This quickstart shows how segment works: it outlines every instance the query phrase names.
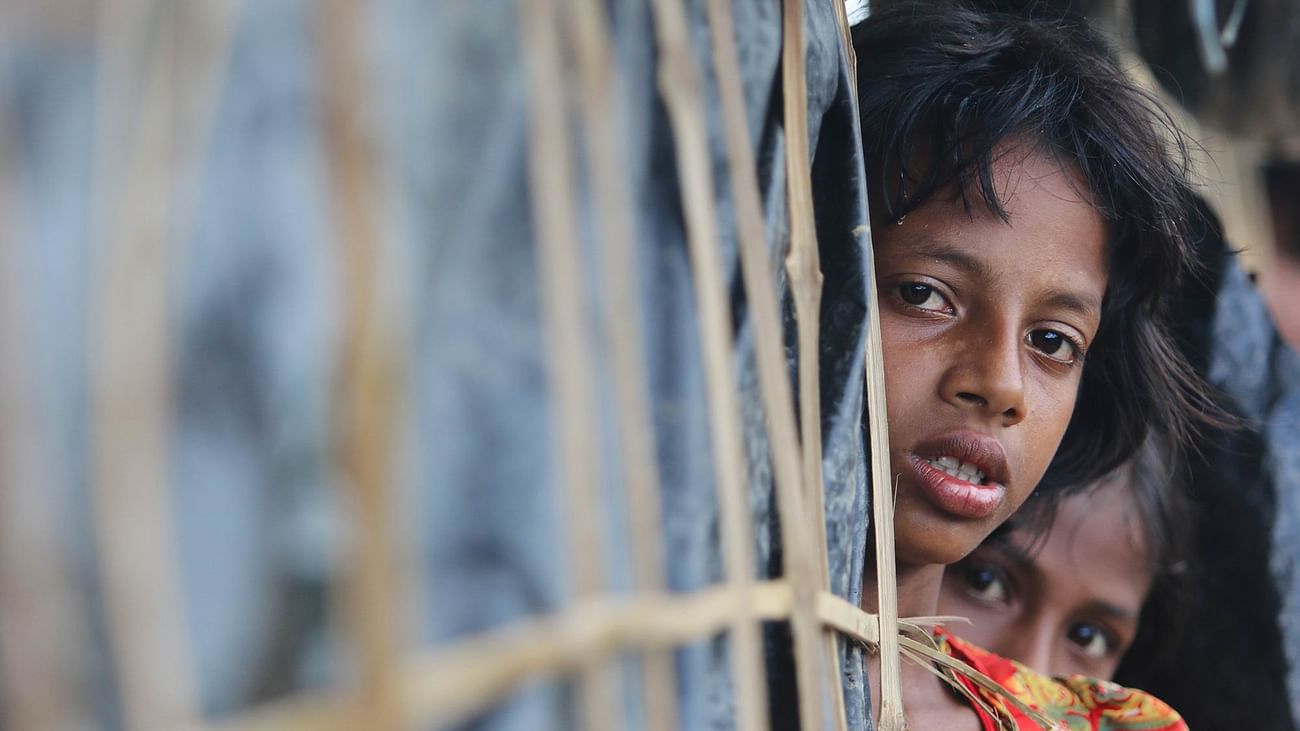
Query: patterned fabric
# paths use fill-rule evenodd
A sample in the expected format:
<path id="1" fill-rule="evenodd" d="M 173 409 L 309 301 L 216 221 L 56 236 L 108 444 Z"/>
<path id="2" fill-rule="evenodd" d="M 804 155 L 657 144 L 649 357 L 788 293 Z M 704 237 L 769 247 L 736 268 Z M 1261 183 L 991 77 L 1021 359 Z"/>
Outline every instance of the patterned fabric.
<path id="1" fill-rule="evenodd" d="M 1052 679 L 1015 662 L 969 644 L 940 629 L 935 629 L 940 650 L 953 658 L 964 661 L 996 682 L 1029 707 L 1058 722 L 1054 730 L 1069 731 L 1187 731 L 1187 726 L 1176 712 L 1163 702 L 1144 692 L 1123 687 L 1117 684 L 1076 675 L 1065 679 Z M 996 718 L 976 704 L 975 709 L 984 730 L 1048 731 L 997 694 L 981 689 L 972 682 L 959 676 L 962 683 L 996 713 Z"/>

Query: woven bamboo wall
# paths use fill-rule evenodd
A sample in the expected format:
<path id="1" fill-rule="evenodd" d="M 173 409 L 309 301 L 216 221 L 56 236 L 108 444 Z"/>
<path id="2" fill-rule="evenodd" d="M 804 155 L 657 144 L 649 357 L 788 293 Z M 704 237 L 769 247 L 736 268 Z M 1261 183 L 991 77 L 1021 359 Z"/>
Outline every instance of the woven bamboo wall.
<path id="1" fill-rule="evenodd" d="M 879 616 L 858 609 L 861 563 L 838 566 L 827 556 L 866 555 L 864 523 L 838 530 L 830 516 L 854 495 L 830 490 L 824 439 L 819 359 L 822 309 L 825 241 L 814 198 L 810 119 L 829 102 L 804 63 L 817 52 L 853 67 L 844 6 L 835 0 L 537 0 L 422 3 L 287 0 L 19 0 L 0 5 L 0 729 L 375 729 L 456 727 L 523 698 L 535 708 L 561 697 L 582 729 L 698 727 L 688 686 L 704 675 L 716 682 L 735 727 L 760 731 L 771 726 L 770 627 L 788 627 L 800 728 L 864 729 L 862 677 L 852 677 L 852 652 L 868 646 L 882 658 L 881 730 L 901 728 L 897 662 L 923 651 L 894 612 L 892 571 L 879 569 Z M 521 209 L 510 221 L 464 211 L 484 241 L 522 236 L 529 261 L 500 290 L 538 291 L 539 343 L 492 333 L 497 354 L 537 347 L 537 372 L 482 363 L 483 380 L 538 393 L 551 405 L 537 424 L 504 412 L 491 422 L 486 455 L 543 442 L 553 459 L 516 491 L 521 523 L 542 512 L 559 529 L 522 538 L 548 580 L 532 612 L 497 618 L 426 567 L 431 533 L 474 523 L 459 511 L 482 482 L 429 479 L 418 463 L 444 436 L 423 420 L 428 361 L 450 328 L 476 329 L 478 312 L 431 319 L 421 271 L 456 258 L 454 207 L 441 205 L 451 179 L 460 202 L 495 194 Z M 653 386 L 664 360 L 698 358 L 700 429 L 676 438 L 707 443 L 709 495 L 694 495 L 704 538 L 666 530 L 665 502 L 687 469 L 666 470 Z M 648 237 L 676 243 L 692 287 L 674 307 L 689 313 L 691 347 L 654 352 L 639 332 L 656 279 L 645 272 L 645 208 L 667 222 Z M 1226 185 L 1210 185 L 1236 243 L 1266 239 L 1246 168 L 1218 160 Z M 507 192 L 474 167 L 430 176 L 477 134 L 503 142 L 493 153 L 526 161 Z M 662 112 L 668 162 L 628 162 L 629 98 Z M 862 336 L 860 415 L 884 415 L 878 325 L 868 310 Z M 865 484 L 887 484 L 883 417 L 867 418 L 870 436 L 857 512 L 867 513 Z M 893 566 L 889 490 L 871 490 L 877 562 Z M 520 117 L 491 127 L 465 110 L 487 98 L 507 99 Z M 419 620 L 450 608 L 479 620 L 474 631 L 437 633 Z M 757 27 L 780 37 L 770 58 L 737 41 Z M 643 181 L 667 170 L 674 199 L 647 198 Z M 780 69 L 769 90 L 743 72 L 762 61 Z M 681 548 L 696 539 L 715 553 L 700 559 Z M 867 229 L 842 232 L 869 254 Z M 767 446 L 759 471 L 749 460 L 755 440 Z M 716 650 L 726 655 L 717 668 L 698 658 Z M 752 356 L 752 384 L 734 364 Z M 861 289 L 875 291 L 867 254 Z M 691 582 L 673 580 L 693 560 Z M 642 34 L 650 51 L 625 42 Z"/>
<path id="2" fill-rule="evenodd" d="M 547 355 L 544 387 L 554 400 L 550 427 L 571 597 L 560 610 L 413 649 L 408 613 L 424 579 L 411 565 L 409 448 L 420 439 L 406 390 L 415 323 L 400 212 L 409 203 L 394 171 L 405 163 L 379 99 L 394 68 L 378 60 L 382 6 L 329 0 L 298 8 L 297 41 L 308 46 L 319 124 L 314 184 L 320 221 L 304 237 L 320 269 L 265 276 L 325 280 L 333 326 L 297 344 L 320 359 L 304 371 L 324 376 L 322 430 L 303 452 L 325 465 L 337 555 L 326 586 L 327 625 L 343 670 L 305 689 L 289 687 L 214 713 L 203 697 L 204 608 L 193 587 L 211 578 L 181 550 L 205 519 L 189 498 L 183 452 L 216 432 L 187 435 L 181 426 L 193 386 L 223 377 L 186 349 L 196 318 L 185 305 L 205 280 L 223 218 L 240 206 L 209 203 L 235 80 L 243 82 L 250 7 L 236 0 L 164 3 L 147 0 L 7 4 L 0 61 L 13 79 L 0 101 L 0 387 L 5 403 L 0 473 L 0 702 L 5 728 L 252 729 L 443 728 L 474 717 L 535 682 L 564 681 L 584 729 L 622 728 L 629 693 L 639 697 L 646 729 L 678 728 L 675 649 L 726 635 L 738 728 L 769 727 L 761 624 L 789 623 L 802 728 L 847 728 L 838 644 L 877 644 L 885 662 L 881 728 L 898 728 L 898 630 L 889 571 L 881 572 L 882 614 L 869 615 L 830 590 L 820 431 L 821 422 L 817 359 L 822 277 L 811 187 L 803 2 L 771 3 L 767 13 L 782 13 L 782 126 L 789 240 L 780 277 L 769 254 L 764 209 L 751 137 L 730 0 L 651 0 L 647 9 L 658 50 L 657 90 L 670 122 L 704 366 L 724 580 L 695 592 L 668 592 L 660 493 L 643 345 L 632 326 L 642 320 L 632 222 L 637 204 L 620 162 L 619 96 L 630 82 L 621 74 L 607 4 L 598 0 L 524 0 L 498 21 L 517 38 L 526 89 L 527 124 L 528 189 Z M 757 580 L 740 414 L 747 404 L 732 370 L 735 334 L 717 221 L 737 215 L 738 257 L 750 315 L 786 578 Z M 612 372 L 618 452 L 628 513 L 633 587 L 616 593 L 608 583 L 605 543 L 616 529 L 604 508 L 594 384 L 600 367 Z M 589 311 L 578 180 L 597 195 L 600 278 L 610 295 L 599 317 Z M 884 414 L 876 322 L 869 322 L 866 392 L 870 413 Z M 731 203 L 720 208 L 709 150 L 724 147 Z M 262 414 L 232 427 L 273 435 L 289 413 Z M 784 333 L 777 281 L 788 281 L 799 327 Z M 49 274 L 51 243 L 75 239 L 62 263 L 75 276 Z M 694 65 L 692 45 L 706 30 L 712 40 L 708 65 Z M 844 55 L 851 60 L 842 3 L 808 0 L 834 8 Z M 638 666 L 636 691 L 625 689 L 616 668 L 630 657 Z M 45 161 L 71 139 L 71 173 Z M 720 111 L 727 139 L 711 141 L 705 116 Z M 209 494 L 257 494 L 258 485 L 217 484 Z M 229 551 L 275 550 L 230 534 Z M 797 343 L 798 377 L 792 389 L 785 342 Z M 878 531 L 880 561 L 893 565 L 888 529 Z M 871 422 L 872 451 L 884 455 L 884 430 Z M 50 234 L 60 216 L 77 218 L 73 233 Z M 889 490 L 879 490 L 875 515 L 889 515 Z M 289 57 L 268 68 L 293 68 Z"/>

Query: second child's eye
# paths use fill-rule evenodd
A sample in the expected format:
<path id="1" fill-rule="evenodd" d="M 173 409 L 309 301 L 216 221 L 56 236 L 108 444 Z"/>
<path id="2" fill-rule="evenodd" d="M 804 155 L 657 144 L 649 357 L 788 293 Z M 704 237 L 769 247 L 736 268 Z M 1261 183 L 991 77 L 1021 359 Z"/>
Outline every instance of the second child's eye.
<path id="1" fill-rule="evenodd" d="M 918 282 L 907 282 L 898 286 L 899 295 L 904 302 L 912 306 L 925 310 L 937 312 L 946 311 L 949 307 L 945 298 L 932 286 Z"/>
<path id="2" fill-rule="evenodd" d="M 1069 627 L 1067 631 L 1067 639 L 1078 647 L 1085 656 L 1092 658 L 1104 658 L 1111 654 L 1115 645 L 1105 630 L 1090 622 L 1079 622 Z"/>
<path id="3" fill-rule="evenodd" d="M 962 568 L 962 578 L 968 593 L 975 599 L 990 604 L 1006 604 L 1009 600 L 1009 592 L 1006 580 L 998 569 L 990 565 L 973 562 L 968 562 Z"/>
<path id="4" fill-rule="evenodd" d="M 1047 329 L 1041 329 L 1030 332 L 1027 338 L 1030 345 L 1047 356 L 1059 361 L 1071 363 L 1077 359 L 1080 353 L 1080 348 L 1067 336 L 1059 331 Z"/>

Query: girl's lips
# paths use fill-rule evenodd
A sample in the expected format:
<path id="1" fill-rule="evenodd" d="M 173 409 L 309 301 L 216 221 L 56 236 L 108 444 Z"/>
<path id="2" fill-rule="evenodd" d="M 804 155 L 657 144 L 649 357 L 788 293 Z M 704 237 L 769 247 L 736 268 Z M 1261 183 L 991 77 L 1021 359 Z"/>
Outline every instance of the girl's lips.
<path id="1" fill-rule="evenodd" d="M 995 514 L 1005 499 L 1006 489 L 1003 484 L 995 482 L 978 485 L 948 474 L 934 467 L 924 458 L 911 453 L 909 460 L 921 486 L 935 506 L 953 515 L 969 519 L 983 519 Z"/>

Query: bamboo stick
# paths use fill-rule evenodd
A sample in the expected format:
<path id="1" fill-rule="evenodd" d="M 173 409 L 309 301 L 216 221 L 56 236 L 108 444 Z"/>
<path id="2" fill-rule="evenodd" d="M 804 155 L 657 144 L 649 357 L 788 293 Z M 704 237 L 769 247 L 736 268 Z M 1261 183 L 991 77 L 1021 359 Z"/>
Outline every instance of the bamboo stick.
<path id="1" fill-rule="evenodd" d="M 775 281 L 768 259 L 756 168 L 747 123 L 730 0 L 710 0 L 708 8 L 714 48 L 714 65 L 719 87 L 725 128 L 729 169 L 735 207 L 743 277 L 754 323 L 757 364 L 778 493 L 798 497 L 807 473 L 801 474 L 798 431 L 796 426 L 784 354 L 778 303 L 774 293 Z M 825 631 L 824 651 L 831 678 L 839 678 L 838 654 L 834 632 Z M 831 693 L 833 714 L 837 730 L 847 726 L 842 690 Z M 826 569 L 824 519 L 817 534 L 823 553 L 820 588 L 829 589 L 829 575 Z M 805 539 L 788 535 L 784 544 L 801 544 Z M 820 466 L 820 453 L 814 458 Z M 815 509 L 813 519 L 822 512 Z"/>
<path id="2" fill-rule="evenodd" d="M 65 535 L 59 525 L 68 515 L 54 480 L 43 440 L 50 437 L 39 401 L 29 331 L 39 323 L 21 271 L 21 187 L 11 150 L 7 109 L 0 104 L 0 436 L 0 571 L 0 727 L 19 729 L 70 729 L 90 726 L 89 692 L 84 677 L 88 631 L 78 610 L 87 600 L 77 588 Z"/>
<path id="3" fill-rule="evenodd" d="M 557 614 L 531 617 L 408 657 L 401 666 L 402 697 L 408 719 L 422 727 L 448 728 L 492 707 L 531 682 L 579 670 L 596 659 L 626 652 L 680 647 L 728 631 L 734 622 L 737 588 L 724 584 L 691 593 L 658 593 L 630 595 L 595 595 L 580 599 Z M 212 731 L 302 731 L 352 727 L 350 709 L 332 695 L 307 693 L 290 700 L 268 704 L 215 726 Z M 858 642 L 874 648 L 879 641 L 877 617 L 829 592 L 819 591 L 813 601 L 815 620 Z M 752 620 L 787 621 L 795 609 L 795 594 L 788 579 L 753 582 L 744 590 Z M 905 636 L 910 660 L 923 664 L 938 663 L 948 670 L 968 677 L 985 690 L 1016 702 L 1009 692 L 965 664 Z M 951 617 L 918 617 L 905 620 L 911 632 L 959 619 Z"/>
<path id="4" fill-rule="evenodd" d="M 876 553 L 877 615 L 880 625 L 881 718 L 876 721 L 879 731 L 894 731 L 906 728 L 902 703 L 899 659 L 893 492 L 890 474 L 886 396 L 883 368 L 883 357 L 878 309 L 873 301 L 868 309 L 869 324 L 865 376 L 868 417 L 868 431 L 871 447 L 871 486 L 873 506 L 872 514 Z M 866 257 L 866 292 L 875 294 L 877 285 L 874 264 L 872 257 Z M 870 240 L 870 228 L 864 225 L 859 232 Z"/>
<path id="5" fill-rule="evenodd" d="M 586 666 L 592 659 L 632 650 L 670 649 L 709 638 L 734 626 L 737 590 L 726 584 L 687 594 L 672 594 L 592 597 L 572 607 L 559 617 L 540 619 L 495 636 L 492 650 L 476 641 L 426 659 L 413 674 L 409 697 L 418 707 L 420 717 L 435 719 L 435 727 L 448 726 L 472 714 L 475 708 L 485 708 L 527 681 Z M 789 615 L 790 591 L 782 581 L 747 586 L 745 593 L 751 618 L 780 620 Z"/>
<path id="6" fill-rule="evenodd" d="M 811 189 L 811 166 L 808 146 L 807 103 L 803 11 L 803 0 L 784 0 L 782 63 L 788 206 L 790 214 L 790 246 L 785 262 L 794 303 L 799 347 L 798 364 L 801 437 L 803 449 L 804 492 L 811 505 L 813 534 L 817 553 L 815 567 L 794 562 L 798 556 L 791 556 L 786 568 L 787 573 L 815 570 L 823 585 L 828 583 L 828 568 L 823 487 L 819 370 L 819 326 L 823 276 L 821 272 Z M 816 652 L 806 647 L 800 652 L 799 627 L 795 626 L 796 653 L 801 666 L 799 677 L 802 699 L 816 699 L 801 704 L 801 722 L 805 728 L 822 729 L 821 682 L 815 671 Z M 838 724 L 841 718 L 842 693 L 835 692 L 832 698 L 841 697 L 833 706 Z M 832 638 L 825 642 L 833 664 L 838 655 Z M 838 677 L 838 665 L 832 665 L 836 673 L 831 677 Z"/>
<path id="7" fill-rule="evenodd" d="M 287 699 L 265 704 L 232 717 L 213 722 L 207 727 L 206 731 L 353 731 L 370 728 L 366 719 L 358 715 L 358 706 L 353 699 L 344 697 L 336 693 L 307 693 L 298 693 Z M 171 731 L 205 731 L 201 729 L 176 728 Z"/>
<path id="8" fill-rule="evenodd" d="M 907 727 L 901 697 L 899 630 L 893 527 L 893 493 L 891 488 L 882 349 L 878 309 L 873 304 L 868 309 L 868 339 L 864 373 L 872 470 L 871 479 L 873 533 L 875 537 L 878 615 L 881 692 L 880 719 L 876 719 L 878 731 L 892 731 Z M 852 75 L 851 89 L 856 113 L 856 58 L 846 12 L 839 0 L 832 0 L 841 29 L 841 36 Z M 867 292 L 874 293 L 876 288 L 874 260 L 869 254 L 866 258 Z M 871 252 L 871 234 L 869 225 L 864 225 L 854 232 L 864 238 L 866 251 Z"/>
<path id="9" fill-rule="evenodd" d="M 92 201 L 93 231 L 103 231 L 98 289 L 92 294 L 91 345 L 92 481 L 100 565 L 116 672 L 128 727 L 146 729 L 198 723 L 197 702 L 172 545 L 170 501 L 166 485 L 166 444 L 169 372 L 167 324 L 173 240 L 183 237 L 200 162 L 210 128 L 237 7 L 236 1 L 205 4 L 202 10 L 130 0 L 104 0 L 97 10 L 95 161 Z M 156 14 L 161 33 L 151 36 Z"/>
<path id="10" fill-rule="evenodd" d="M 167 481 L 167 444 L 170 372 L 169 303 L 176 150 L 175 60 L 181 51 L 175 8 L 162 8 L 161 30 L 145 67 L 139 103 L 131 106 L 115 93 L 133 88 L 128 60 L 136 51 L 139 29 L 153 9 L 129 2 L 106 4 L 99 26 L 96 128 L 95 231 L 105 231 L 90 312 L 91 352 L 92 497 L 100 564 L 114 663 L 126 727 L 145 731 L 198 724 L 197 696 L 175 556 L 171 502 Z"/>
<path id="11" fill-rule="evenodd" d="M 689 594 L 603 595 L 580 599 L 557 615 L 529 617 L 506 627 L 496 628 L 407 658 L 402 665 L 403 697 L 408 717 L 424 728 L 448 728 L 490 708 L 531 682 L 580 670 L 594 659 L 624 652 L 664 650 L 703 640 L 729 629 L 734 620 L 735 589 L 725 584 Z M 210 731 L 324 731 L 359 727 L 354 705 L 342 703 L 335 693 L 302 693 L 290 699 L 266 704 L 213 725 Z M 784 581 L 758 583 L 747 595 L 754 618 L 784 621 L 788 616 L 792 596 Z M 874 622 L 858 620 L 856 627 L 874 627 Z"/>
<path id="12" fill-rule="evenodd" d="M 754 580 L 753 538 L 745 491 L 745 470 L 738 394 L 733 372 L 733 335 L 720 254 L 714 199 L 715 194 L 700 77 L 694 63 L 685 11 L 681 0 L 651 0 L 658 51 L 658 82 L 673 131 L 692 270 L 705 372 L 722 541 L 723 562 L 728 582 L 735 588 L 734 621 L 731 628 L 731 656 L 738 729 L 760 731 L 768 727 L 766 716 L 767 698 L 758 628 L 750 613 L 748 587 Z"/>
<path id="13" fill-rule="evenodd" d="M 583 112 L 587 134 L 591 183 L 602 245 L 598 247 L 607 305 L 604 309 L 604 333 L 611 345 L 618 420 L 618 436 L 629 506 L 635 578 L 638 591 L 656 592 L 667 586 L 661 532 L 660 481 L 655 456 L 654 431 L 649 402 L 644 350 L 641 343 L 642 323 L 630 185 L 617 128 L 619 117 L 616 96 L 620 81 L 609 37 L 609 21 L 603 0 L 573 0 L 564 4 L 576 45 L 583 89 Z M 649 731 L 666 731 L 678 727 L 673 658 L 670 651 L 652 651 L 643 656 L 646 723 Z"/>
<path id="14" fill-rule="evenodd" d="M 595 372 L 584 309 L 588 301 L 575 213 L 576 195 L 571 163 L 560 25 L 555 0 L 532 0 L 523 3 L 522 31 L 531 78 L 529 105 L 529 182 L 538 253 L 544 330 L 546 334 L 552 415 L 560 449 L 558 481 L 562 486 L 575 595 L 580 599 L 600 591 L 605 579 L 602 499 L 599 490 L 599 452 L 592 387 Z M 618 728 L 619 711 L 612 673 L 593 658 L 580 669 L 580 711 L 588 731 Z"/>
<path id="15" fill-rule="evenodd" d="M 368 728 L 390 731 L 406 727 L 397 672 L 401 650 L 402 611 L 394 520 L 394 456 L 400 399 L 401 357 L 381 302 L 384 248 L 377 218 L 378 163 L 374 156 L 374 137 L 361 112 L 369 107 L 364 38 L 368 26 L 367 5 L 349 0 L 329 0 L 318 5 L 325 95 L 324 121 L 332 207 L 337 225 L 345 298 L 342 349 L 339 366 L 339 407 L 335 414 L 336 451 L 346 486 L 352 524 L 349 550 L 339 599 L 344 623 L 356 665 L 358 714 Z"/>

